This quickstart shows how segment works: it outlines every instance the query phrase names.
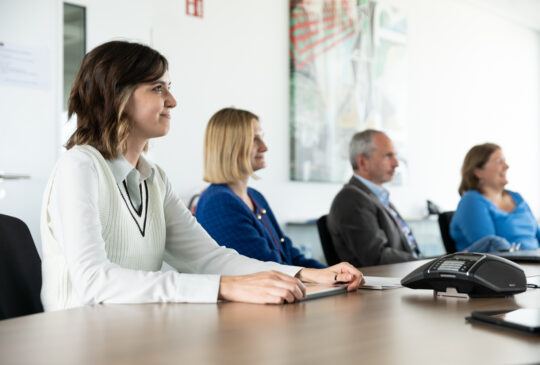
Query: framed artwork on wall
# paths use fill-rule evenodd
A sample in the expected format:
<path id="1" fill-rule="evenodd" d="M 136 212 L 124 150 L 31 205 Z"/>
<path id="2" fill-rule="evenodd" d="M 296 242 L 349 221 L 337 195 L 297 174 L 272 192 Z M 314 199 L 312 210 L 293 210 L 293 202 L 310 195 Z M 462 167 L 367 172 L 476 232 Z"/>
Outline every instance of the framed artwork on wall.
<path id="1" fill-rule="evenodd" d="M 391 136 L 401 157 L 402 168 L 393 180 L 395 184 L 403 184 L 407 162 L 405 158 L 406 90 L 406 47 L 407 25 L 406 16 L 398 9 L 366 0 L 290 0 L 290 176 L 293 181 L 343 182 L 350 177 L 351 171 L 348 154 L 348 143 L 353 133 L 368 128 L 384 130 Z"/>

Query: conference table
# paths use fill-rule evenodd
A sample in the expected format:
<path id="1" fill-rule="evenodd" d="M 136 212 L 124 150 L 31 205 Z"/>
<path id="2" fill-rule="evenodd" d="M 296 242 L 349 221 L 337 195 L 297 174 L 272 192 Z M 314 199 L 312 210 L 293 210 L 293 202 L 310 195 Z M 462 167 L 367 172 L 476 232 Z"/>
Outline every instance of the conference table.
<path id="1" fill-rule="evenodd" d="M 512 297 L 471 299 L 438 297 L 431 291 L 400 288 L 387 290 L 359 290 L 355 292 L 284 305 L 261 305 L 223 302 L 215 304 L 167 304 L 97 305 L 27 316 L 0 321 L 0 364 L 335 364 L 521 364 L 540 363 L 540 337 L 466 322 L 465 318 L 474 310 L 516 309 L 522 307 L 540 307 L 540 289 L 531 289 Z M 402 277 L 425 261 L 361 268 L 364 275 Z M 540 264 L 524 264 L 527 276 L 540 275 Z"/>

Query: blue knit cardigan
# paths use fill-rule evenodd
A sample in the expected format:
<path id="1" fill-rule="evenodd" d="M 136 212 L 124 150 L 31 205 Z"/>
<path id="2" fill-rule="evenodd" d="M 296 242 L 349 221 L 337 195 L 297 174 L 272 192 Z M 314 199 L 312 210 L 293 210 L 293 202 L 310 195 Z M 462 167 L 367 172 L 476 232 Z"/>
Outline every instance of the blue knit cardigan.
<path id="1" fill-rule="evenodd" d="M 256 207 L 256 212 L 252 212 L 249 208 L 228 186 L 221 184 L 211 184 L 202 194 L 198 202 L 196 210 L 196 218 L 206 231 L 221 245 L 234 249 L 243 255 L 263 261 L 272 261 L 284 264 L 313 268 L 324 268 L 324 265 L 313 259 L 308 259 L 294 246 L 289 238 L 285 236 L 279 226 L 271 209 L 263 195 L 254 189 L 248 187 L 248 193 Z"/>

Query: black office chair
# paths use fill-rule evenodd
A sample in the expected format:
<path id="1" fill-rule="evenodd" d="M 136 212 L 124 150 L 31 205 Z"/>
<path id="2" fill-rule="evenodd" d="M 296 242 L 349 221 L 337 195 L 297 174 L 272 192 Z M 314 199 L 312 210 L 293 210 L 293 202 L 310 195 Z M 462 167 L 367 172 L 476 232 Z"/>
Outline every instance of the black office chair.
<path id="1" fill-rule="evenodd" d="M 331 236 L 328 230 L 326 222 L 327 222 L 327 215 L 323 215 L 316 221 L 321 244 L 326 261 L 329 266 L 339 263 L 340 261 L 334 247 Z"/>
<path id="2" fill-rule="evenodd" d="M 438 220 L 441 236 L 446 250 L 448 254 L 456 252 L 456 245 L 453 239 L 450 234 L 450 223 L 453 217 L 454 211 L 449 211 L 438 214 Z"/>
<path id="3" fill-rule="evenodd" d="M 10 216 L 0 214 L 0 320 L 44 311 L 40 299 L 40 292 L 42 283 L 41 268 L 41 261 L 30 232 L 25 223 L 18 219 Z"/>

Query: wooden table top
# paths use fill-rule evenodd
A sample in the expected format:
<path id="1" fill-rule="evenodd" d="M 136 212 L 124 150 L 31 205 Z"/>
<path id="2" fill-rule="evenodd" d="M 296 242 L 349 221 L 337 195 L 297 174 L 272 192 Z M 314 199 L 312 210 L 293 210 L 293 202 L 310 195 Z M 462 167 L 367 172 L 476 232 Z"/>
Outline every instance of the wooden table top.
<path id="1" fill-rule="evenodd" d="M 435 297 L 432 291 L 401 288 L 389 290 L 366 290 L 287 305 L 258 305 L 238 303 L 189 304 L 100 305 L 39 314 L 0 321 L 0 363 L 5 364 L 231 364 L 423 364 L 428 363 L 453 364 L 540 363 L 540 337 L 467 323 L 464 318 L 474 310 L 510 309 L 522 307 L 540 307 L 540 289 L 532 289 L 512 297 L 487 299 L 461 299 Z M 423 262 L 363 268 L 364 274 L 374 276 L 403 276 Z M 523 265 L 528 275 L 540 275 L 540 265 Z"/>

